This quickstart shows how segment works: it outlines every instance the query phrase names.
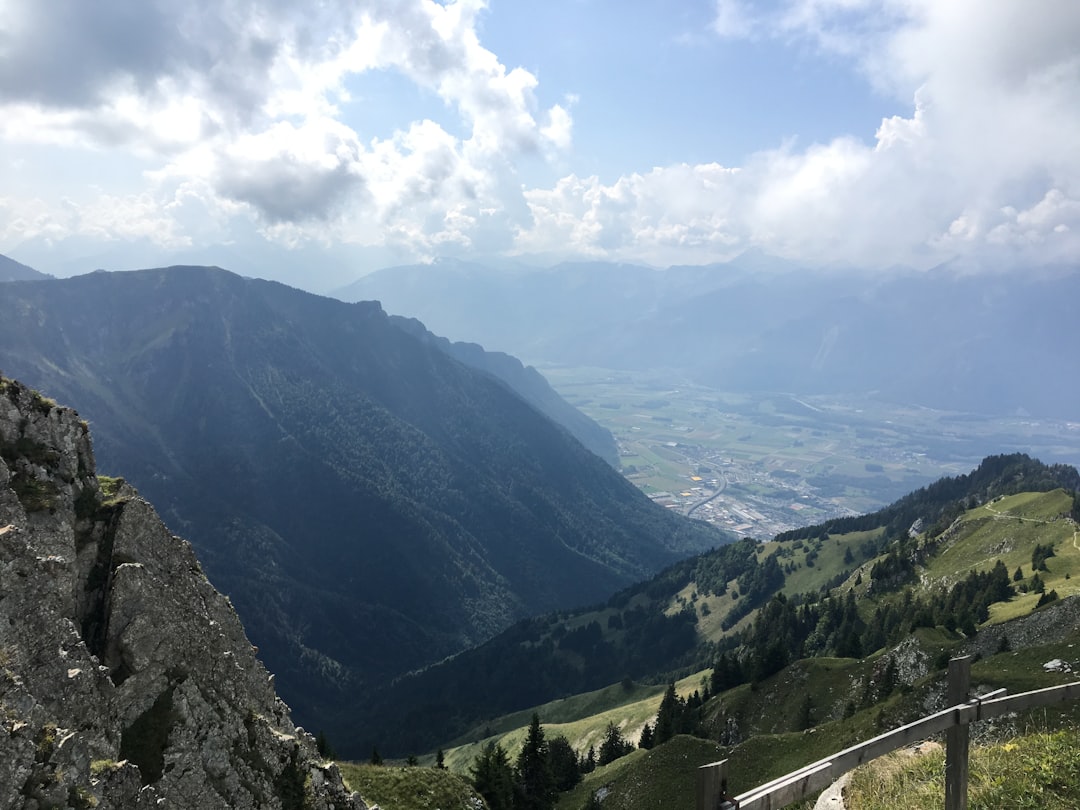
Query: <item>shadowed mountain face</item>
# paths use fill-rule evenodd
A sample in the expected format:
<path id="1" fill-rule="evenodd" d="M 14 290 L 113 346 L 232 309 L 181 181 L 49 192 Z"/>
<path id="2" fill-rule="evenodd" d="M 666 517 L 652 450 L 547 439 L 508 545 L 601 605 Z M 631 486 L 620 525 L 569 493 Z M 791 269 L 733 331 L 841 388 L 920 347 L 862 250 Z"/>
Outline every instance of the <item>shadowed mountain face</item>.
<path id="1" fill-rule="evenodd" d="M 890 401 L 996 415 L 1024 412 L 1043 417 L 1076 419 L 1080 380 L 1066 371 L 1075 365 L 1073 346 L 1066 338 L 1072 303 L 1080 296 L 1080 275 L 1075 268 L 1020 269 L 1008 274 L 962 274 L 947 266 L 926 272 L 826 272 L 736 260 L 728 264 L 655 270 L 638 266 L 584 263 L 509 272 L 455 262 L 385 269 L 364 277 L 336 293 L 344 300 L 379 299 L 390 312 L 417 317 L 439 334 L 510 352 L 528 361 L 631 370 L 675 369 L 688 379 L 720 390 L 746 392 L 781 391 L 803 394 L 875 393 Z"/>
<path id="2" fill-rule="evenodd" d="M 486 372 L 500 379 L 538 410 L 564 427 L 586 447 L 618 469 L 619 465 L 617 444 L 611 433 L 586 416 L 557 394 L 544 377 L 533 367 L 523 365 L 516 357 L 500 352 L 485 351 L 479 344 L 451 341 L 433 334 L 418 320 L 391 315 L 390 321 L 395 325 L 418 338 L 435 346 L 466 365 Z"/>
<path id="3" fill-rule="evenodd" d="M 47 274 L 42 273 L 32 268 L 18 262 L 4 255 L 0 255 L 0 282 L 30 280 L 43 280 L 53 278 Z"/>
<path id="4" fill-rule="evenodd" d="M 171 268 L 129 273 L 97 273 L 61 281 L 7 283 L 0 298 L 0 369 L 76 407 L 93 427 L 100 470 L 127 477 L 154 501 L 168 526 L 192 540 L 214 584 L 230 595 L 262 657 L 278 677 L 279 690 L 308 727 L 320 728 L 363 686 L 431 662 L 488 637 L 522 615 L 594 601 L 686 554 L 726 540 L 706 525 L 681 519 L 654 505 L 608 466 L 501 383 L 394 326 L 376 303 L 348 305 L 268 282 L 244 279 L 214 268 Z"/>

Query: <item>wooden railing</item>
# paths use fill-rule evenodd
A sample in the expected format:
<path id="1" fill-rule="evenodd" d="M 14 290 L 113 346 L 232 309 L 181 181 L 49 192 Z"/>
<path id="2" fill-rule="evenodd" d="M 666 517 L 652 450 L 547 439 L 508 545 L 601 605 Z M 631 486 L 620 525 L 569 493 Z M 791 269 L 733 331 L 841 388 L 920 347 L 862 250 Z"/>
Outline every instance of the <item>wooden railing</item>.
<path id="1" fill-rule="evenodd" d="M 1009 696 L 1001 689 L 973 699 L 967 699 L 970 682 L 970 656 L 950 660 L 949 664 L 947 697 L 950 707 L 851 747 L 733 797 L 728 792 L 727 760 L 703 766 L 698 771 L 697 810 L 779 810 L 822 789 L 853 768 L 892 751 L 946 730 L 945 810 L 967 810 L 968 754 L 968 727 L 972 723 L 1008 713 L 1080 698 L 1080 681 Z"/>

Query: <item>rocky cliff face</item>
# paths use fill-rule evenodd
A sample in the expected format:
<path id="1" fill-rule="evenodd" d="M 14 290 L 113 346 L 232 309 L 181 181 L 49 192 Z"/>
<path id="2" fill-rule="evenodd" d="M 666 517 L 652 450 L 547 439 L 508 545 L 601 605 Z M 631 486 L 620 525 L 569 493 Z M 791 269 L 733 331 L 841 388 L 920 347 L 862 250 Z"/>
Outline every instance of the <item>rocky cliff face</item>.
<path id="1" fill-rule="evenodd" d="M 98 482 L 88 428 L 76 415 L 15 382 L 0 377 L 0 806 L 15 808 L 71 807 L 76 808 L 365 808 L 359 797 L 346 791 L 335 766 L 319 760 L 312 737 L 291 723 L 288 708 L 276 697 L 271 676 L 259 662 L 229 602 L 208 583 L 188 543 L 170 534 L 149 504 L 120 481 Z"/>

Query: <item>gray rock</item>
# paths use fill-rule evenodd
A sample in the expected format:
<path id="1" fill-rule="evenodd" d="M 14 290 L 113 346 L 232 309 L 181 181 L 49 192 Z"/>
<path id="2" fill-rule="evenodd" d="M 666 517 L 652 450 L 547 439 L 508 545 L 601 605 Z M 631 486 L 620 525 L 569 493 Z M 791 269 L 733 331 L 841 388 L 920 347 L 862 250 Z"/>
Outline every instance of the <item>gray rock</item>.
<path id="1" fill-rule="evenodd" d="M 336 766 L 320 761 L 312 736 L 294 726 L 228 600 L 210 586 L 189 544 L 170 534 L 150 505 L 126 484 L 103 495 L 96 474 L 89 430 L 73 411 L 60 407 L 15 382 L 0 378 L 0 807 L 201 808 L 361 809 L 365 803 L 345 789 Z"/>

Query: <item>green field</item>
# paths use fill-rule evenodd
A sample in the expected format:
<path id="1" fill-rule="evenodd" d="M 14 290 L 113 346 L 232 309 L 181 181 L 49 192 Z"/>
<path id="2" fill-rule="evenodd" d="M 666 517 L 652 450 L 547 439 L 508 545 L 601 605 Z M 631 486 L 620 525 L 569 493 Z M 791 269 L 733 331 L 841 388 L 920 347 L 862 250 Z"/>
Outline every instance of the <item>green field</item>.
<path id="1" fill-rule="evenodd" d="M 796 396 L 782 393 L 751 395 L 719 391 L 688 383 L 665 372 L 628 372 L 603 369 L 544 366 L 540 370 L 563 397 L 612 432 L 618 442 L 622 469 L 627 478 L 652 497 L 667 492 L 661 503 L 685 512 L 705 495 L 692 489 L 716 479 L 722 487 L 714 515 L 702 507 L 693 514 L 729 530 L 763 539 L 790 528 L 810 525 L 841 514 L 870 512 L 942 476 L 969 472 L 986 455 L 1020 451 L 1049 462 L 1080 463 L 1080 425 L 1020 418 L 991 418 L 881 402 L 871 397 Z"/>

